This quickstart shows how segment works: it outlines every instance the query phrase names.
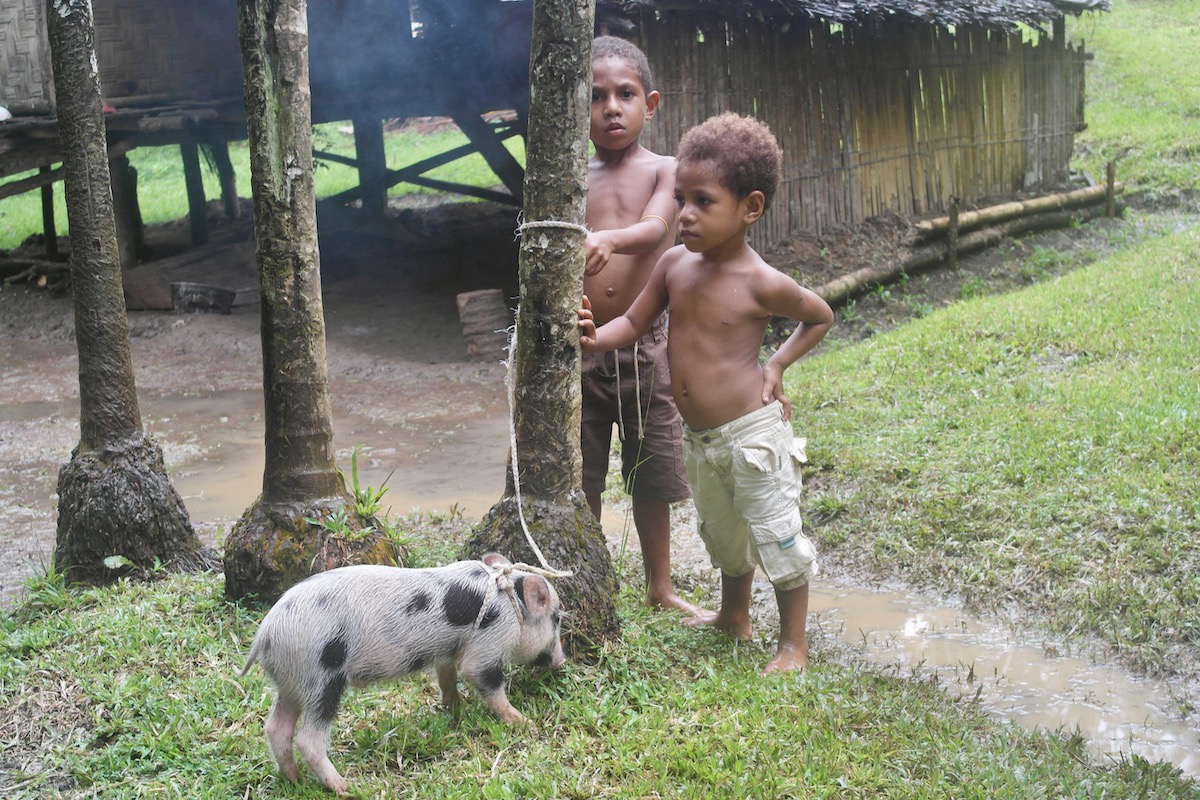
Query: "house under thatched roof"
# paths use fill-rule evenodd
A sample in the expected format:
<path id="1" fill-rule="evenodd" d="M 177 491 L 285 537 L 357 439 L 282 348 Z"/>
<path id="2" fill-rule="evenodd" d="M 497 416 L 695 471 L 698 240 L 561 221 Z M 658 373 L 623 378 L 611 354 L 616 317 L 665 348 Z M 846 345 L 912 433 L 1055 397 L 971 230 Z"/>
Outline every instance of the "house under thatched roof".
<path id="1" fill-rule="evenodd" d="M 759 245 L 782 241 L 795 231 L 850 224 L 881 214 L 925 215 L 944 211 L 953 196 L 967 204 L 980 197 L 1042 190 L 1065 181 L 1076 132 L 1083 127 L 1085 51 L 1066 42 L 1064 16 L 1109 8 L 1106 0 L 598 0 L 599 25 L 637 40 L 650 58 L 664 100 L 645 141 L 657 152 L 673 152 L 682 132 L 711 115 L 728 109 L 757 116 L 771 125 L 785 151 L 786 175 L 774 208 L 753 233 Z M 497 172 L 508 192 L 443 187 L 519 203 L 522 174 L 500 140 L 524 132 L 531 0 L 352 0 L 309 4 L 314 121 L 352 119 L 362 135 L 358 160 L 364 186 L 339 200 L 363 199 L 364 207 L 380 211 L 383 186 L 403 180 L 437 185 L 421 176 L 427 164 L 395 171 L 382 162 L 382 136 L 371 134 L 383 118 L 438 115 L 452 116 Z M 132 147 L 155 144 L 216 147 L 244 135 L 235 0 L 94 0 L 98 58 L 114 159 Z M 0 0 L 0 102 L 16 115 L 0 125 L 0 179 L 41 166 L 41 175 L 0 184 L 0 198 L 53 182 L 59 154 L 42 0 Z M 500 108 L 516 111 L 499 121 L 483 114 Z"/>

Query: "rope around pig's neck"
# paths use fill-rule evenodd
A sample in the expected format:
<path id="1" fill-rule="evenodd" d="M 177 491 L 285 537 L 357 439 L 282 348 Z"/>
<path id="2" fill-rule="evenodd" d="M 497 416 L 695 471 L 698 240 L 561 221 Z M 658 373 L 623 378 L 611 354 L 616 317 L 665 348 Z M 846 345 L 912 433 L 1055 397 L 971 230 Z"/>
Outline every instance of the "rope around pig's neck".
<path id="1" fill-rule="evenodd" d="M 523 623 L 526 619 L 520 601 L 516 596 L 514 583 L 510 575 L 516 571 L 549 577 L 570 577 L 573 573 L 538 568 L 521 562 L 496 566 L 480 562 L 491 578 L 481 606 L 472 628 L 472 633 L 477 631 L 492 601 L 499 592 L 507 594 L 513 606 L 515 614 L 519 622 Z"/>

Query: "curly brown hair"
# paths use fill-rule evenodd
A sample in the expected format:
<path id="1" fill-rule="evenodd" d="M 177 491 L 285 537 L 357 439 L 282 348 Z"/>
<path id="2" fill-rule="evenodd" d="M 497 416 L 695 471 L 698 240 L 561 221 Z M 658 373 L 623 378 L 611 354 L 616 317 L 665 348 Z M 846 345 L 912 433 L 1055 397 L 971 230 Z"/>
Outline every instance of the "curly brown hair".
<path id="1" fill-rule="evenodd" d="M 766 124 L 752 117 L 726 112 L 709 119 L 686 132 L 680 142 L 677 155 L 677 163 L 702 163 L 712 169 L 718 182 L 742 198 L 757 190 L 762 192 L 768 209 L 780 182 L 782 170 L 782 151 L 776 139 Z"/>
<path id="2" fill-rule="evenodd" d="M 642 83 L 644 92 L 648 95 L 653 89 L 652 75 L 648 60 L 643 51 L 629 41 L 617 37 L 604 35 L 596 38 L 593 43 L 592 58 L 593 62 L 606 58 L 617 58 L 623 61 L 637 72 Z"/>

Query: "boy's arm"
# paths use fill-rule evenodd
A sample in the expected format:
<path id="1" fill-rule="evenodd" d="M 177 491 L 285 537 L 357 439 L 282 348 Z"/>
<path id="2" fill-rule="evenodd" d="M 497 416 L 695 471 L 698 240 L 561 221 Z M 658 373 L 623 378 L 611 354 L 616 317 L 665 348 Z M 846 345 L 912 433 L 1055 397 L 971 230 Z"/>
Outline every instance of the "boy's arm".
<path id="1" fill-rule="evenodd" d="M 645 334 L 667 308 L 667 297 L 665 287 L 665 256 L 656 265 L 646 285 L 625 314 L 614 318 L 600 326 L 596 327 L 589 300 L 585 294 L 582 299 L 582 307 L 578 310 L 580 338 L 580 345 L 583 350 L 600 352 L 618 349 L 632 344 Z"/>
<path id="2" fill-rule="evenodd" d="M 796 284 L 794 280 L 778 272 L 778 277 L 767 297 L 767 308 L 773 316 L 782 316 L 795 320 L 799 323 L 793 332 L 763 366 L 763 404 L 769 403 L 776 398 L 783 404 L 785 419 L 791 419 L 791 404 L 783 391 L 783 372 L 792 364 L 818 344 L 832 327 L 834 316 L 831 308 L 824 300 L 813 292 Z"/>
<path id="3" fill-rule="evenodd" d="M 592 276 L 602 271 L 613 254 L 631 255 L 654 252 L 668 236 L 672 239 L 677 205 L 674 198 L 675 158 L 665 158 L 657 169 L 655 189 L 647 203 L 638 222 L 623 228 L 594 231 L 588 233 L 585 243 L 585 275 Z"/>

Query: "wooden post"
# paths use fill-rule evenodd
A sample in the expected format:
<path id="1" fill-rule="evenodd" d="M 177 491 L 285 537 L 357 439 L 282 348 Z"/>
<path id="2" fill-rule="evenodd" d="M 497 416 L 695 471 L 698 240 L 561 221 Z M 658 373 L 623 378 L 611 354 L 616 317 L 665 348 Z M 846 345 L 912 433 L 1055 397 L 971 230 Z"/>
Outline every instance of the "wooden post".
<path id="1" fill-rule="evenodd" d="M 48 256 L 57 256 L 57 232 L 55 218 L 53 183 L 47 183 L 40 188 L 41 200 L 43 229 L 45 244 L 45 251 Z M 51 170 L 50 165 L 39 167 L 39 173 L 46 176 Z"/>
<path id="2" fill-rule="evenodd" d="M 382 122 L 377 116 L 357 116 L 353 121 L 353 126 L 360 187 L 362 187 L 362 210 L 373 216 L 384 216 L 387 206 L 387 194 L 386 177 L 387 165 Z"/>
<path id="3" fill-rule="evenodd" d="M 195 142 L 190 141 L 179 144 L 183 165 L 189 212 L 189 217 L 192 245 L 205 245 L 209 240 L 206 201 L 198 154 L 198 148 Z"/>
<path id="4" fill-rule="evenodd" d="M 949 265 L 952 269 L 957 267 L 958 240 L 959 226 L 959 199 L 952 196 L 949 213 L 950 220 L 948 232 L 948 253 L 947 251 Z"/>
<path id="5" fill-rule="evenodd" d="M 227 218 L 231 220 L 241 219 L 240 204 L 237 193 L 236 176 L 229 154 L 228 141 L 213 141 L 208 144 L 218 176 L 224 213 Z"/>
<path id="6" fill-rule="evenodd" d="M 1110 218 L 1115 217 L 1115 161 L 1108 161 L 1106 167 L 1106 195 L 1105 217 Z"/>
<path id="7" fill-rule="evenodd" d="M 131 269 L 137 265 L 137 254 L 142 242 L 142 226 L 136 191 L 136 172 L 126 155 L 121 155 L 110 162 L 111 186 L 119 258 L 122 271 Z"/>

